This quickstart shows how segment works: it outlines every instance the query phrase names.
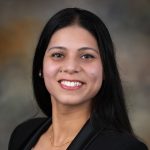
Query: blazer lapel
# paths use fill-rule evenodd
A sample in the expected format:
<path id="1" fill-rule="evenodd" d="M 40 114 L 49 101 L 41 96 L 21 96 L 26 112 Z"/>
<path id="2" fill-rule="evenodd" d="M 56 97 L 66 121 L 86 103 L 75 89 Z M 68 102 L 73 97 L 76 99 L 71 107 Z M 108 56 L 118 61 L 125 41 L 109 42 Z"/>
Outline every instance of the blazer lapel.
<path id="1" fill-rule="evenodd" d="M 86 150 L 89 144 L 93 141 L 95 137 L 99 134 L 100 130 L 97 130 L 93 128 L 91 120 L 88 120 L 86 123 L 75 138 L 72 142 L 67 149 L 68 150 Z"/>
<path id="2" fill-rule="evenodd" d="M 34 145 L 35 145 L 38 140 L 38 139 L 42 133 L 43 133 L 47 130 L 49 126 L 52 122 L 51 118 L 47 119 L 49 120 L 45 120 L 47 121 L 43 124 L 42 125 L 35 133 L 31 138 L 27 144 L 26 145 L 24 149 L 25 150 L 31 150 Z"/>

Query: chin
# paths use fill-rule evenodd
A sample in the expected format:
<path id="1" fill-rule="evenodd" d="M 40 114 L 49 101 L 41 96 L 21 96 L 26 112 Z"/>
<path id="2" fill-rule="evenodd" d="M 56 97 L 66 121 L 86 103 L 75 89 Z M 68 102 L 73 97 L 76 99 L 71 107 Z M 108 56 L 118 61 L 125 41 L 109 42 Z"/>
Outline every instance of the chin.
<path id="1" fill-rule="evenodd" d="M 74 99 L 71 97 L 70 99 L 66 99 L 62 100 L 61 98 L 61 101 L 59 101 L 61 104 L 71 106 L 78 106 L 83 104 L 89 102 L 89 100 L 78 99 Z"/>

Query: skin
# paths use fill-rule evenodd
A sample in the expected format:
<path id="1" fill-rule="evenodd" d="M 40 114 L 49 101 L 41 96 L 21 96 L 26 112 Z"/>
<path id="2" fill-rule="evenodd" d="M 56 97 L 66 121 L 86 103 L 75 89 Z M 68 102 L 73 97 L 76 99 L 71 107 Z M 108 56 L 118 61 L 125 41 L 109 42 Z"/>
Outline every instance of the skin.
<path id="1" fill-rule="evenodd" d="M 70 143 L 88 119 L 90 116 L 92 99 L 97 93 L 100 89 L 102 84 L 103 78 L 103 69 L 98 47 L 97 42 L 93 35 L 85 29 L 77 25 L 73 25 L 61 29 L 55 32 L 52 37 L 45 53 L 43 64 L 43 75 L 46 87 L 50 94 L 52 105 L 52 124 L 49 128 L 41 137 L 35 147 L 35 149 L 40 150 L 41 147 L 45 149 L 45 150 L 51 148 L 52 150 L 59 149 L 63 150 L 67 148 Z M 62 81 L 77 82 L 79 86 L 70 86 L 62 84 Z M 56 147 L 51 145 L 61 145 L 70 140 L 70 142 L 61 147 Z M 50 135 L 52 136 L 51 143 L 49 141 Z"/>

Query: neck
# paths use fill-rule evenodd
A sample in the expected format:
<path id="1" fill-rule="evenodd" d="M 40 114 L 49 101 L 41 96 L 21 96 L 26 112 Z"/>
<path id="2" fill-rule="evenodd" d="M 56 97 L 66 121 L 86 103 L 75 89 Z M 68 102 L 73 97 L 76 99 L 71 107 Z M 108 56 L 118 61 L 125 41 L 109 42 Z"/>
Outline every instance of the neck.
<path id="1" fill-rule="evenodd" d="M 69 106 L 57 105 L 53 103 L 52 102 L 53 107 L 52 114 L 52 124 L 50 128 L 49 127 L 49 132 L 51 135 L 51 139 L 53 143 L 53 145 L 60 145 L 65 143 L 68 142 L 68 143 L 72 141 L 83 126 L 88 119 L 89 119 L 90 113 L 90 105 L 85 104 L 85 107 L 84 104 L 79 106 Z M 88 108 L 89 106 L 89 110 Z"/>

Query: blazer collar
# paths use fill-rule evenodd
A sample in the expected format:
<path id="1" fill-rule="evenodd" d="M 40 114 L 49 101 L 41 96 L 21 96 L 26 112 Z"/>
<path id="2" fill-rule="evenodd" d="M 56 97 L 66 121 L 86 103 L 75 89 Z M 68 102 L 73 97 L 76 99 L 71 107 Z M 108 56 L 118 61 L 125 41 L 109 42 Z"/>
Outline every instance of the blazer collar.
<path id="1" fill-rule="evenodd" d="M 79 132 L 75 138 L 71 143 L 67 149 L 68 150 L 86 150 L 88 146 L 94 139 L 98 134 L 100 132 L 98 131 L 93 128 L 91 120 L 89 119 L 82 128 Z M 27 144 L 26 145 L 24 149 L 25 150 L 31 150 L 34 145 L 35 145 L 39 138 L 41 134 L 45 132 L 48 128 L 52 122 L 52 119 L 50 118 L 48 119 L 47 119 L 35 133 L 31 138 Z"/>
<path id="2" fill-rule="evenodd" d="M 46 120 L 41 126 L 34 134 L 31 138 L 31 140 L 30 138 L 24 149 L 25 150 L 31 150 L 32 148 L 37 142 L 39 138 L 48 128 L 52 122 L 52 119 L 50 118 Z"/>
<path id="3" fill-rule="evenodd" d="M 97 135 L 98 135 L 99 131 L 97 131 L 93 128 L 91 120 L 89 119 L 83 127 L 75 138 L 72 142 L 67 149 L 68 150 L 85 150 L 87 149 L 89 144 L 94 140 Z"/>

